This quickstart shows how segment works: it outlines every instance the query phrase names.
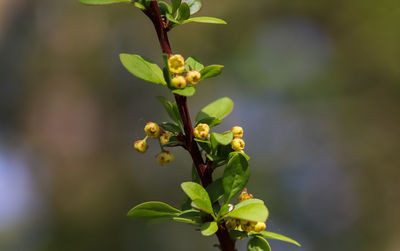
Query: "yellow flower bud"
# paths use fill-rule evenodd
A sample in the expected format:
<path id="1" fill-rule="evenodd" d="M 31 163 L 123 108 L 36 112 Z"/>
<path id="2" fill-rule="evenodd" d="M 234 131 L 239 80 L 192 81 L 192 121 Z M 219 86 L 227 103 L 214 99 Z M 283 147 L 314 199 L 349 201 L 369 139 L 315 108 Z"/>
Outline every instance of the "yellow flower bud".
<path id="1" fill-rule="evenodd" d="M 172 56 L 168 59 L 168 66 L 171 73 L 175 74 L 179 74 L 184 72 L 185 70 L 185 63 L 184 59 L 181 55 L 177 54 Z"/>
<path id="2" fill-rule="evenodd" d="M 239 202 L 241 202 L 248 199 L 252 199 L 253 197 L 253 195 L 248 193 L 247 194 L 247 190 L 245 187 L 239 196 L 238 199 Z"/>
<path id="3" fill-rule="evenodd" d="M 145 127 L 144 130 L 147 136 L 151 138 L 158 138 L 160 134 L 160 130 L 159 126 L 155 123 L 151 122 L 148 122 Z"/>
<path id="4" fill-rule="evenodd" d="M 209 133 L 210 129 L 208 125 L 206 124 L 201 123 L 199 124 L 198 124 L 194 130 L 194 136 L 199 139 L 202 139 L 207 137 Z"/>
<path id="5" fill-rule="evenodd" d="M 231 131 L 233 133 L 233 137 L 236 138 L 242 138 L 243 136 L 243 128 L 239 126 L 236 126 L 232 128 Z"/>
<path id="6" fill-rule="evenodd" d="M 146 144 L 146 139 L 142 140 L 139 140 L 134 143 L 134 147 L 137 151 L 141 153 L 145 153 L 148 147 L 147 142 Z"/>
<path id="7" fill-rule="evenodd" d="M 257 223 L 258 222 L 249 221 L 245 220 L 241 220 L 241 229 L 246 232 L 250 232 L 253 231 L 254 228 Z"/>
<path id="8" fill-rule="evenodd" d="M 186 81 L 184 77 L 182 76 L 178 76 L 174 77 L 171 81 L 172 86 L 178 89 L 182 89 L 186 87 Z"/>
<path id="9" fill-rule="evenodd" d="M 197 85 L 195 84 L 199 83 L 201 76 L 200 72 L 193 70 L 191 71 L 189 71 L 186 75 L 186 81 L 193 85 Z"/>
<path id="10" fill-rule="evenodd" d="M 160 142 L 163 144 L 165 144 L 169 142 L 171 136 L 171 132 L 167 131 L 163 131 L 165 132 L 160 136 Z"/>
<path id="11" fill-rule="evenodd" d="M 264 231 L 266 228 L 266 224 L 263 222 L 257 222 L 255 226 L 254 227 L 253 231 L 258 232 Z"/>
<path id="12" fill-rule="evenodd" d="M 242 139 L 238 138 L 234 138 L 236 139 L 233 139 L 231 145 L 232 145 L 232 149 L 236 151 L 240 151 L 244 149 L 245 145 L 245 143 Z"/>
<path id="13" fill-rule="evenodd" d="M 157 160 L 159 165 L 164 166 L 162 165 L 166 164 L 170 163 L 174 161 L 174 155 L 168 151 L 163 151 L 157 155 Z"/>

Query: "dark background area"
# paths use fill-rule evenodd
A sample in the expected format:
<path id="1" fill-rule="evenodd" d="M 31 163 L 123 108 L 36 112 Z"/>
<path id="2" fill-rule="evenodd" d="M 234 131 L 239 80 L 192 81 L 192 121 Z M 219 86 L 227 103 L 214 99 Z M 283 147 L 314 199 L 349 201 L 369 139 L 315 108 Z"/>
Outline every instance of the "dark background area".
<path id="1" fill-rule="evenodd" d="M 234 0 L 206 1 L 200 15 L 220 17 L 228 21 L 228 25 L 186 24 L 169 33 L 173 51 L 186 56 L 196 56 L 205 64 L 222 64 L 226 67 L 221 77 L 201 82 L 197 88 L 197 95 L 188 101 L 193 115 L 203 106 L 220 97 L 229 96 L 235 101 L 234 111 L 215 131 L 222 132 L 238 124 L 245 129 L 246 152 L 252 157 L 249 191 L 265 201 L 270 211 L 267 228 L 294 238 L 303 244 L 302 248 L 271 240 L 273 251 L 377 251 L 400 251 L 400 155 L 400 3 L 396 0 L 279 1 L 275 0 L 238 1 Z M 147 153 L 143 156 L 132 149 L 132 142 L 144 137 L 143 126 L 148 121 L 164 122 L 167 118 L 155 96 L 160 95 L 173 99 L 166 89 L 136 79 L 123 68 L 118 59 L 118 53 L 136 53 L 161 63 L 160 49 L 150 22 L 140 11 L 132 6 L 86 7 L 74 1 L 35 0 L 0 0 L 0 251 L 167 250 L 217 250 L 211 246 L 217 242 L 215 237 L 205 238 L 188 225 L 174 223 L 151 225 L 127 219 L 126 213 L 133 205 L 150 200 L 160 200 L 179 208 L 185 197 L 178 184 L 190 180 L 191 161 L 182 149 L 173 149 L 177 161 L 167 166 L 159 167 L 154 157 L 158 152 L 157 142 L 152 142 Z M 245 242 L 239 242 L 240 250 L 245 250 Z"/>

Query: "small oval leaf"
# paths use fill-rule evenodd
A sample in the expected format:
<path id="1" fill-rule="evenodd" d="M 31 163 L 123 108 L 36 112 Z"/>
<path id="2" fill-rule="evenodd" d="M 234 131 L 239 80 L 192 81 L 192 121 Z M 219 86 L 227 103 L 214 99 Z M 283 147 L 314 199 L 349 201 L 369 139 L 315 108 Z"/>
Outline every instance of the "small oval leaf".
<path id="1" fill-rule="evenodd" d="M 213 17 L 207 17 L 203 16 L 205 17 L 196 17 L 190 18 L 184 21 L 183 24 L 189 23 L 192 22 L 204 23 L 215 24 L 227 24 L 227 22 L 221 19 Z"/>
<path id="2" fill-rule="evenodd" d="M 132 1 L 130 0 L 79 0 L 80 3 L 88 5 L 104 5 L 120 3 L 132 3 Z"/>
<path id="3" fill-rule="evenodd" d="M 263 231 L 258 234 L 261 234 L 264 238 L 273 239 L 274 239 L 286 242 L 291 243 L 300 247 L 301 245 L 300 243 L 290 238 L 280 234 L 272 232 L 267 231 Z"/>
<path id="4" fill-rule="evenodd" d="M 244 220 L 260 222 L 264 222 L 267 220 L 269 213 L 267 207 L 265 206 L 263 201 L 258 199 L 248 199 L 237 204 L 233 210 L 224 216 L 226 217 L 230 217 Z"/>
<path id="5" fill-rule="evenodd" d="M 210 117 L 214 117 L 221 120 L 230 114 L 233 108 L 233 102 L 230 98 L 226 97 L 217 100 L 211 103 L 206 106 L 197 114 L 196 119 L 196 124 L 201 120 Z"/>
<path id="6" fill-rule="evenodd" d="M 248 242 L 247 249 L 249 251 L 271 251 L 271 248 L 268 242 L 264 239 L 260 237 L 256 236 L 255 236 Z"/>
<path id="7" fill-rule="evenodd" d="M 183 190 L 188 196 L 192 201 L 193 206 L 209 214 L 214 215 L 212 206 L 210 198 L 207 192 L 202 186 L 197 183 L 193 182 L 185 182 L 181 184 L 181 186 Z"/>
<path id="8" fill-rule="evenodd" d="M 207 222 L 203 224 L 202 223 L 201 230 L 202 235 L 206 236 L 210 236 L 217 232 L 218 231 L 218 227 L 217 223 L 213 221 L 214 222 Z"/>
<path id="9" fill-rule="evenodd" d="M 138 205 L 133 208 L 128 212 L 127 216 L 134 219 L 147 219 L 147 220 L 159 218 L 178 216 L 181 212 L 181 211 L 177 209 L 172 207 L 166 203 L 154 201 L 149 201 L 151 202 L 146 202 Z"/>
<path id="10" fill-rule="evenodd" d="M 223 185 L 225 192 L 224 199 L 225 197 L 225 202 L 229 202 L 233 196 L 239 192 L 244 188 L 248 181 L 250 173 L 247 160 L 244 156 L 240 154 L 236 154 L 230 159 L 224 171 L 223 176 Z"/>
<path id="11" fill-rule="evenodd" d="M 176 89 L 171 92 L 182 96 L 193 96 L 195 92 L 196 91 L 194 87 L 189 86 L 187 87 L 186 87 L 182 89 Z"/>
<path id="12" fill-rule="evenodd" d="M 138 55 L 124 54 L 120 54 L 120 59 L 124 67 L 132 74 L 141 79 L 158 84 L 166 85 L 162 71 L 158 65 Z"/>

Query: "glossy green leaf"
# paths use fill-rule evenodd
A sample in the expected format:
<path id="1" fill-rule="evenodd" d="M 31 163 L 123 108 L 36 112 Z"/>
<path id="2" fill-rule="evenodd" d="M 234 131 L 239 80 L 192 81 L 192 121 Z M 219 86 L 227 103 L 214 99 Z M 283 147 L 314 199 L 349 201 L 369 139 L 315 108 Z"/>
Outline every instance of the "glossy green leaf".
<path id="1" fill-rule="evenodd" d="M 120 59 L 125 68 L 132 74 L 141 79 L 158 84 L 166 85 L 162 71 L 158 65 L 138 55 L 124 54 L 120 54 Z"/>
<path id="2" fill-rule="evenodd" d="M 226 97 L 217 100 L 204 107 L 197 115 L 196 118 L 196 123 L 201 120 L 210 117 L 214 117 L 221 120 L 231 113 L 231 112 L 233 108 L 233 102 L 230 98 Z"/>
<path id="3" fill-rule="evenodd" d="M 183 24 L 193 22 L 203 23 L 216 24 L 227 24 L 227 22 L 221 19 L 213 17 L 208 17 L 204 16 L 202 17 L 196 17 L 190 18 L 184 21 Z"/>
<path id="4" fill-rule="evenodd" d="M 178 21 L 183 22 L 183 21 L 188 19 L 190 16 L 190 9 L 187 3 L 183 2 L 180 6 L 178 10 L 178 14 L 177 19 Z"/>
<path id="5" fill-rule="evenodd" d="M 177 10 L 178 10 L 180 5 L 181 5 L 181 0 L 171 0 L 172 4 L 172 14 L 175 14 Z"/>
<path id="6" fill-rule="evenodd" d="M 196 13 L 201 9 L 202 5 L 202 4 L 201 0 L 182 0 L 182 2 L 187 3 L 190 9 L 190 15 L 192 15 Z"/>
<path id="7" fill-rule="evenodd" d="M 202 149 L 208 153 L 211 152 L 211 143 L 207 140 L 203 140 L 195 138 L 194 140 L 200 145 Z"/>
<path id="8" fill-rule="evenodd" d="M 177 19 L 172 16 L 174 15 L 172 15 L 168 13 L 167 12 L 166 17 L 170 22 L 177 24 L 181 24 L 180 23 Z"/>
<path id="9" fill-rule="evenodd" d="M 209 127 L 213 127 L 218 125 L 222 123 L 222 120 L 220 119 L 218 119 L 214 117 L 208 117 L 206 118 L 205 118 L 197 122 L 196 125 L 200 123 L 203 123 L 209 125 Z"/>
<path id="10" fill-rule="evenodd" d="M 161 202 L 152 201 L 150 202 L 146 202 L 138 205 L 133 208 L 129 211 L 127 215 L 131 218 L 136 219 L 151 219 L 167 217 L 171 217 L 179 215 L 181 211 L 168 205 L 168 204 Z"/>
<path id="11" fill-rule="evenodd" d="M 225 67 L 222 65 L 210 65 L 205 67 L 200 71 L 201 75 L 201 80 L 218 76 L 221 72 L 223 67 Z"/>
<path id="12" fill-rule="evenodd" d="M 204 68 L 204 65 L 200 63 L 197 59 L 193 57 L 190 57 L 186 59 L 185 63 L 185 67 L 187 71 L 193 70 L 200 71 Z"/>
<path id="13" fill-rule="evenodd" d="M 188 196 L 192 201 L 192 204 L 197 208 L 209 214 L 213 214 L 213 210 L 210 198 L 207 192 L 202 186 L 197 183 L 193 182 L 185 182 L 181 184 L 181 186 L 183 190 Z"/>
<path id="14" fill-rule="evenodd" d="M 105 5 L 109 4 L 124 3 L 132 3 L 132 1 L 130 0 L 79 0 L 80 3 L 88 5 Z"/>
<path id="15" fill-rule="evenodd" d="M 157 98 L 162 104 L 170 118 L 174 121 L 177 122 L 180 120 L 180 117 L 177 117 L 176 113 L 174 112 L 173 103 L 169 101 L 165 98 L 161 96 L 157 96 Z"/>
<path id="16" fill-rule="evenodd" d="M 223 197 L 224 191 L 221 178 L 219 178 L 205 188 L 208 193 L 211 201 L 213 203 Z"/>
<path id="17" fill-rule="evenodd" d="M 247 247 L 247 250 L 250 251 L 271 251 L 271 248 L 268 242 L 264 239 L 257 236 L 256 236 L 249 240 Z"/>
<path id="18" fill-rule="evenodd" d="M 229 161 L 224 171 L 223 178 L 223 185 L 225 192 L 224 199 L 225 197 L 225 202 L 229 202 L 234 195 L 240 192 L 244 188 L 248 181 L 250 173 L 247 160 L 244 156 L 240 154 L 235 154 Z"/>
<path id="19" fill-rule="evenodd" d="M 182 129 L 180 127 L 175 124 L 167 122 L 162 122 L 161 126 L 164 130 L 169 131 L 175 133 L 182 133 Z"/>
<path id="20" fill-rule="evenodd" d="M 244 220 L 260 222 L 264 222 L 267 220 L 269 213 L 267 207 L 265 206 L 263 201 L 258 199 L 248 199 L 237 204 L 233 210 L 224 216 L 226 217 L 230 217 Z"/>
<path id="21" fill-rule="evenodd" d="M 158 4 L 160 12 L 162 15 L 166 15 L 168 13 L 172 13 L 172 8 L 167 2 L 163 1 L 158 1 Z"/>
<path id="22" fill-rule="evenodd" d="M 195 92 L 196 91 L 194 87 L 190 86 L 188 86 L 182 89 L 176 89 L 171 92 L 182 96 L 193 96 Z"/>
<path id="23" fill-rule="evenodd" d="M 223 134 L 216 133 L 212 132 L 210 137 L 212 149 L 216 149 L 218 145 L 228 145 L 232 142 L 233 138 L 233 134 L 234 133 L 230 132 Z"/>
<path id="24" fill-rule="evenodd" d="M 274 239 L 286 242 L 291 243 L 300 247 L 301 245 L 300 243 L 290 238 L 280 234 L 272 232 L 267 231 L 263 231 L 258 234 L 260 234 L 265 238 L 270 239 Z"/>
<path id="25" fill-rule="evenodd" d="M 215 221 L 211 222 L 207 222 L 203 224 L 202 223 L 201 230 L 202 235 L 206 236 L 210 236 L 217 232 L 218 230 L 218 226 L 216 222 Z"/>

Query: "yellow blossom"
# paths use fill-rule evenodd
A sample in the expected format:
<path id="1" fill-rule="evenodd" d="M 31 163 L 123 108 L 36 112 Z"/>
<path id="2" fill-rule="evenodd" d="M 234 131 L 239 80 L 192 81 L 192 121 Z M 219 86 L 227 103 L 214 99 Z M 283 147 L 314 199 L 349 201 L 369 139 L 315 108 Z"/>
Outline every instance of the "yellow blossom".
<path id="1" fill-rule="evenodd" d="M 151 138 L 158 138 L 160 134 L 160 130 L 159 126 L 155 123 L 151 122 L 148 122 L 145 127 L 144 130 L 147 136 Z"/>
<path id="2" fill-rule="evenodd" d="M 199 124 L 198 124 L 194 130 L 194 136 L 199 139 L 202 139 L 207 137 L 209 133 L 210 129 L 208 125 L 206 124 L 201 123 Z"/>
<path id="3" fill-rule="evenodd" d="M 191 71 L 189 71 L 186 75 L 186 81 L 193 85 L 197 85 L 195 84 L 199 83 L 201 76 L 200 72 L 193 70 Z"/>
<path id="4" fill-rule="evenodd" d="M 182 76 L 178 76 L 174 77 L 171 81 L 172 86 L 178 89 L 182 89 L 186 87 L 186 81 L 184 77 Z"/>
<path id="5" fill-rule="evenodd" d="M 168 66 L 171 73 L 175 74 L 179 74 L 184 72 L 185 70 L 185 63 L 184 59 L 181 55 L 177 54 L 172 56 L 168 59 Z"/>

